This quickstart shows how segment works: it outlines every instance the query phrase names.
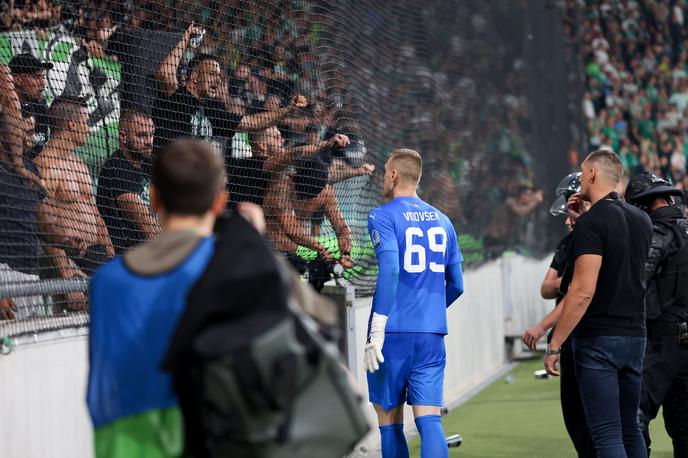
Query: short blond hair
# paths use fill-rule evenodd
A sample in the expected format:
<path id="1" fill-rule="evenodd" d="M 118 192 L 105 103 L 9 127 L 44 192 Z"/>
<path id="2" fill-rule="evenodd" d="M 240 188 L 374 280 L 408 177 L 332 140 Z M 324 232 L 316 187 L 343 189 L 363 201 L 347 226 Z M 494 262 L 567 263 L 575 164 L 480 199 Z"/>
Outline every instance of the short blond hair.
<path id="1" fill-rule="evenodd" d="M 616 186 L 622 179 L 624 171 L 623 165 L 618 155 L 610 149 L 605 148 L 594 151 L 587 156 L 583 163 L 595 168 L 609 184 Z"/>
<path id="2" fill-rule="evenodd" d="M 417 151 L 409 149 L 395 149 L 391 154 L 388 161 L 390 167 L 396 170 L 399 174 L 401 180 L 413 184 L 418 184 L 422 174 L 422 159 L 420 155 Z"/>

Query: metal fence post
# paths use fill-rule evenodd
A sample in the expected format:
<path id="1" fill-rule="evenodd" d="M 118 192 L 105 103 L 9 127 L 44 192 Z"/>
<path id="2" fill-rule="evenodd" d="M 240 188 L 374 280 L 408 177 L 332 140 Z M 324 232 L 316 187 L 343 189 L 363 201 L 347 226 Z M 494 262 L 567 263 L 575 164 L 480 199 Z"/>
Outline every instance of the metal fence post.
<path id="1" fill-rule="evenodd" d="M 355 368 L 355 357 L 356 353 L 355 348 L 355 342 L 351 337 L 354 325 L 352 312 L 355 296 L 355 290 L 353 286 L 325 285 L 321 293 L 336 304 L 338 312 L 340 334 L 338 346 L 343 357 L 350 369 Z"/>

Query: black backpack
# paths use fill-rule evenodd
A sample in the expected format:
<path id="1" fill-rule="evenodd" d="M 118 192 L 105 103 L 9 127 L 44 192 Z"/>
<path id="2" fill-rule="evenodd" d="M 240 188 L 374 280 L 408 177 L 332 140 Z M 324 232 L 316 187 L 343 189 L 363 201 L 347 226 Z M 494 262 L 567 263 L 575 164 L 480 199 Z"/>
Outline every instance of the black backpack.
<path id="1" fill-rule="evenodd" d="M 289 280 L 289 275 L 259 234 L 241 217 L 235 216 L 221 224 L 215 253 L 205 272 L 189 293 L 186 309 L 174 334 L 163 365 L 173 376 L 184 419 L 186 457 L 311 457 L 315 458 L 342 457 L 370 430 L 359 401 L 349 381 L 348 374 L 341 364 L 335 343 L 327 340 L 319 331 L 319 324 L 303 312 L 295 302 L 294 286 Z"/>

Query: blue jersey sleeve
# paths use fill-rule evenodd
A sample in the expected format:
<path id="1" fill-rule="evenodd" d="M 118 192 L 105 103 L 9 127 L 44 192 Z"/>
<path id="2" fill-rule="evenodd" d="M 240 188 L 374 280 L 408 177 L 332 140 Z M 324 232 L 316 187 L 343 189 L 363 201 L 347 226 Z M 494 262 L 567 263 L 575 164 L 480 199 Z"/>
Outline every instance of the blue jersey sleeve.
<path id="1" fill-rule="evenodd" d="M 458 244 L 458 238 L 453 226 L 450 222 L 447 225 L 448 238 L 447 255 L 447 266 L 458 264 L 463 262 L 463 258 Z"/>
<path id="2" fill-rule="evenodd" d="M 399 249 L 394 227 L 393 219 L 385 212 L 377 210 L 372 210 L 369 215 L 368 222 L 368 229 L 371 241 L 375 250 L 376 254 L 378 254 L 384 251 L 393 251 L 398 253 Z"/>
<path id="3" fill-rule="evenodd" d="M 376 290 L 373 299 L 372 311 L 379 314 L 389 316 L 395 300 L 399 274 L 399 260 L 398 253 L 399 249 L 394 229 L 393 219 L 384 211 L 374 210 L 369 213 L 368 226 L 369 234 L 378 259 L 378 276 Z"/>
<path id="4" fill-rule="evenodd" d="M 445 275 L 446 281 L 446 307 L 448 307 L 463 294 L 464 290 L 462 267 L 461 263 L 456 263 L 448 265 Z"/>
<path id="5" fill-rule="evenodd" d="M 373 299 L 371 317 L 373 312 L 382 315 L 389 316 L 393 307 L 396 297 L 399 274 L 399 261 L 397 253 L 388 250 L 378 253 L 378 276 L 376 288 Z"/>
<path id="6" fill-rule="evenodd" d="M 447 265 L 445 273 L 446 289 L 446 307 L 448 307 L 463 294 L 464 290 L 462 268 L 463 258 L 458 243 L 458 238 L 455 230 L 450 221 L 446 220 L 448 236 L 447 259 Z"/>

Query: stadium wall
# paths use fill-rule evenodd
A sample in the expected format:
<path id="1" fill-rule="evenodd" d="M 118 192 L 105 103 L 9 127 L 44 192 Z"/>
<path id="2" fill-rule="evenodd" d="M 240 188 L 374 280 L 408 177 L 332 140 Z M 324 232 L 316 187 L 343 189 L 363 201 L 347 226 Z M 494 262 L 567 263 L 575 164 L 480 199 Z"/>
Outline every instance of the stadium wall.
<path id="1" fill-rule="evenodd" d="M 93 456 L 92 443 L 92 430 L 86 407 L 86 382 L 88 363 L 87 332 L 85 328 L 79 328 L 24 337 L 16 342 L 12 353 L 0 357 L 0 403 L 2 414 L 0 430 L 0 456 L 8 458 L 70 457 L 89 458 Z"/>
<path id="2" fill-rule="evenodd" d="M 509 339 L 520 338 L 526 329 L 539 321 L 551 310 L 552 301 L 543 299 L 540 295 L 540 283 L 549 267 L 551 262 L 551 256 L 540 259 L 518 256 L 502 257 L 502 265 L 504 320 L 505 337 Z M 522 287 L 523 283 L 530 286 L 527 288 Z"/>
<path id="3" fill-rule="evenodd" d="M 92 457 L 91 430 L 85 403 L 87 364 L 87 336 L 84 328 L 21 337 L 10 355 L 0 356 L 0 398 L 4 420 L 0 429 L 0 456 L 11 458 L 51 457 Z M 513 255 L 465 272 L 465 294 L 449 310 L 449 334 L 446 339 L 447 367 L 445 379 L 445 402 L 449 404 L 497 373 L 506 364 L 505 338 L 544 310 L 545 302 L 536 299 L 541 279 L 547 266 L 547 260 L 537 261 Z M 372 298 L 357 298 L 348 311 L 349 362 L 362 393 L 366 392 L 366 379 L 361 359 Z M 374 430 L 361 444 L 370 450 L 376 448 L 379 437 Z M 410 413 L 406 416 L 408 432 L 414 428 Z M 371 422 L 375 422 L 372 406 L 369 410 Z"/>

